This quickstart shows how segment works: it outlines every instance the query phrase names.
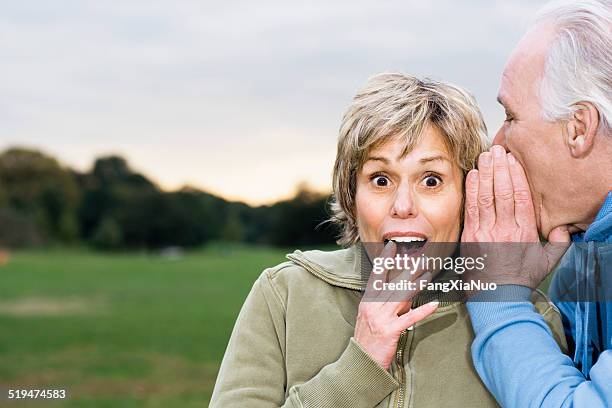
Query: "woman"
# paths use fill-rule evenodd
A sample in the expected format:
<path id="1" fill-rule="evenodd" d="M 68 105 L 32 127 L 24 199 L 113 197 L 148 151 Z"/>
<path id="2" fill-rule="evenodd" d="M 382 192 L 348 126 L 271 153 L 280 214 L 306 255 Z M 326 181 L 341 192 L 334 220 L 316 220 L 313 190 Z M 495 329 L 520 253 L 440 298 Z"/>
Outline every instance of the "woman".
<path id="1" fill-rule="evenodd" d="M 472 367 L 469 350 L 473 334 L 464 303 L 457 302 L 453 293 L 424 292 L 406 301 L 368 301 L 363 294 L 368 279 L 362 275 L 363 243 L 387 244 L 385 254 L 393 254 L 398 249 L 394 241 L 458 242 L 461 230 L 464 177 L 485 147 L 485 127 L 474 98 L 456 86 L 399 74 L 381 74 L 371 79 L 355 97 L 342 121 L 333 178 L 334 194 L 333 219 L 343 227 L 339 243 L 348 248 L 332 252 L 296 251 L 288 256 L 289 261 L 264 271 L 254 285 L 239 315 L 226 351 L 211 400 L 211 407 L 440 407 L 444 406 L 465 407 L 496 406 L 495 400 L 486 390 Z M 562 338 L 562 329 L 558 314 L 547 302 L 536 304 L 558 338 Z"/>

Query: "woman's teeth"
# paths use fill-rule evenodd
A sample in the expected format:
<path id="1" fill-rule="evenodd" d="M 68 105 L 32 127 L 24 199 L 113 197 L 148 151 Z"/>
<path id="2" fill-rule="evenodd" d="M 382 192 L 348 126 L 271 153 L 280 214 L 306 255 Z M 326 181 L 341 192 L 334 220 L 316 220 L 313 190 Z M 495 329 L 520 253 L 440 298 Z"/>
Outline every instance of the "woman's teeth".
<path id="1" fill-rule="evenodd" d="M 389 241 L 393 241 L 397 243 L 414 242 L 421 242 L 426 241 L 426 239 L 421 237 L 420 237 L 401 236 L 403 237 L 392 237 L 384 240 L 385 244 L 389 242 Z"/>
<path id="2" fill-rule="evenodd" d="M 390 239 L 396 242 L 406 242 L 421 241 L 425 241 L 425 239 L 420 237 L 392 237 Z"/>

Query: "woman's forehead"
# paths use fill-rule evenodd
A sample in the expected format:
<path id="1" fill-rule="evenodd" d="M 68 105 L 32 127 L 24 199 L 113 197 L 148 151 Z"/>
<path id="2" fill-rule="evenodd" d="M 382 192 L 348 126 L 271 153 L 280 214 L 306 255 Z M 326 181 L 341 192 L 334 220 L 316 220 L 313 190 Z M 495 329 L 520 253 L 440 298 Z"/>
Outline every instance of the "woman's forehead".
<path id="1" fill-rule="evenodd" d="M 398 161 L 408 157 L 415 160 L 422 160 L 426 161 L 437 160 L 444 160 L 453 161 L 445 139 L 439 130 L 434 127 L 427 126 L 419 137 L 407 137 L 400 135 L 391 136 L 384 139 L 366 151 L 363 160 L 379 160 L 385 162 L 389 162 Z"/>

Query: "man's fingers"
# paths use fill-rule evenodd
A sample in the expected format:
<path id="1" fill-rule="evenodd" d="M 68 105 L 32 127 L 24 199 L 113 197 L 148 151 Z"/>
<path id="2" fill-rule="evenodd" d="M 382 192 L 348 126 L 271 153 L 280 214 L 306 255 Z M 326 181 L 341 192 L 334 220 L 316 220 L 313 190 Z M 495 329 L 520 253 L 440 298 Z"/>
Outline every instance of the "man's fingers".
<path id="1" fill-rule="evenodd" d="M 464 230 L 471 234 L 475 233 L 478 229 L 479 218 L 478 203 L 479 179 L 478 170 L 473 169 L 468 172 L 466 177 L 465 192 L 465 205 L 464 226 Z"/>
<path id="2" fill-rule="evenodd" d="M 571 237 L 566 225 L 555 227 L 548 235 L 548 243 L 543 247 L 548 259 L 548 272 L 550 272 L 557 264 L 571 244 Z"/>
<path id="3" fill-rule="evenodd" d="M 412 326 L 416 323 L 424 319 L 430 315 L 435 312 L 438 307 L 439 303 L 438 301 L 433 301 L 421 306 L 406 313 L 400 316 L 396 322 L 396 329 L 399 331 L 403 330 Z"/>
<path id="4" fill-rule="evenodd" d="M 513 186 L 505 150 L 502 146 L 496 145 L 491 148 L 493 155 L 494 192 L 495 204 L 496 224 L 503 230 L 511 230 L 516 228 L 514 208 Z"/>
<path id="5" fill-rule="evenodd" d="M 479 156 L 478 165 L 479 185 L 478 196 L 479 228 L 491 229 L 495 223 L 495 209 L 493 185 L 493 167 L 492 156 L 490 152 L 484 152 Z"/>
<path id="6" fill-rule="evenodd" d="M 548 241 L 554 243 L 571 243 L 571 237 L 567 226 L 563 225 L 554 228 L 549 234 Z"/>
<path id="7" fill-rule="evenodd" d="M 523 167 L 518 162 L 510 152 L 507 157 L 513 189 L 514 209 L 516 223 L 521 228 L 526 230 L 533 229 L 537 230 L 537 227 L 535 219 L 535 212 L 529 186 Z"/>

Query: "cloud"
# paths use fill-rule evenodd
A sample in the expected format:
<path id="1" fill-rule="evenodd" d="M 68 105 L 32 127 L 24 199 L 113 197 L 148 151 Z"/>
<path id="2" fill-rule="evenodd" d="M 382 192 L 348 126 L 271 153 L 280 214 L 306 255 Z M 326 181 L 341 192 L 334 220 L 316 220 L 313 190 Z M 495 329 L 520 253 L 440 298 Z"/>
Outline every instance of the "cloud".
<path id="1" fill-rule="evenodd" d="M 59 156 L 66 163 L 85 169 L 96 155 L 111 151 L 123 152 L 135 165 L 171 189 L 188 182 L 237 198 L 260 202 L 288 193 L 294 180 L 305 178 L 322 188 L 329 179 L 340 118 L 355 91 L 374 73 L 393 70 L 452 81 L 471 90 L 479 100 L 491 131 L 501 120 L 501 111 L 494 103 L 498 79 L 506 58 L 540 1 L 363 1 L 257 2 L 147 1 L 127 0 L 119 2 L 81 1 L 27 1 L 5 2 L 0 20 L 0 124 L 0 145 L 21 144 L 36 145 Z M 272 187 L 266 175 L 282 173 L 284 182 Z"/>

